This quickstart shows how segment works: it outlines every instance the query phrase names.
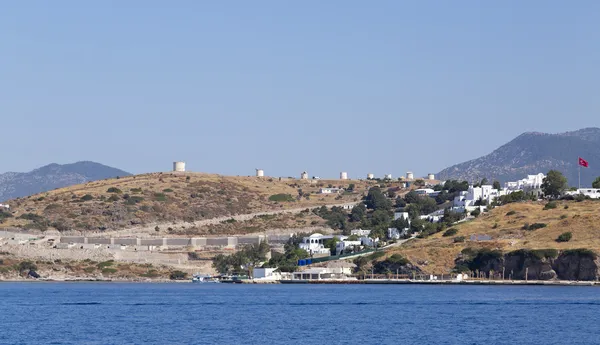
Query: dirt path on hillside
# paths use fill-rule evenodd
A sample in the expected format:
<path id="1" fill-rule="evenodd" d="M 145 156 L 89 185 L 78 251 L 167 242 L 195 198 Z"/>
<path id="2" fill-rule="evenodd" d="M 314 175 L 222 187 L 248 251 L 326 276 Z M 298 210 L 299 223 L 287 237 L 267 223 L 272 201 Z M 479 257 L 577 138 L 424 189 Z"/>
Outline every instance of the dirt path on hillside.
<path id="1" fill-rule="evenodd" d="M 314 206 L 312 207 L 306 207 L 272 211 L 268 211 L 237 215 L 200 220 L 193 222 L 187 222 L 183 221 L 175 222 L 150 223 L 142 226 L 128 228 L 119 230 L 100 232 L 86 232 L 84 236 L 91 237 L 165 237 L 164 233 L 157 235 L 155 229 L 156 226 L 163 228 L 166 227 L 199 227 L 217 224 L 232 219 L 243 222 L 247 221 L 259 216 L 287 214 L 296 214 L 308 209 L 312 210 L 320 208 L 322 206 Z M 352 202 L 348 203 L 324 205 L 330 208 L 335 206 L 339 207 L 348 206 L 354 206 L 360 202 Z M 281 229 L 265 229 L 265 233 L 273 232 L 280 233 L 285 233 L 288 231 L 276 231 Z M 294 232 L 299 231 L 296 228 Z"/>

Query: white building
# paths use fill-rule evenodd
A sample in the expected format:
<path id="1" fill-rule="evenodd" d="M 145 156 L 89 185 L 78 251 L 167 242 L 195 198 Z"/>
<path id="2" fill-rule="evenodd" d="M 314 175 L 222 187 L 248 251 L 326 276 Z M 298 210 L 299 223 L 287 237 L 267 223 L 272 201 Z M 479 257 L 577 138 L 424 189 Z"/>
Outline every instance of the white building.
<path id="1" fill-rule="evenodd" d="M 305 180 L 309 179 L 308 178 L 308 173 L 305 171 L 301 173 L 300 178 L 300 179 Z"/>
<path id="2" fill-rule="evenodd" d="M 378 242 L 379 242 L 379 238 L 376 238 L 374 239 L 370 237 L 364 236 L 360 238 L 360 241 L 363 246 L 375 247 Z"/>
<path id="3" fill-rule="evenodd" d="M 579 194 L 586 196 L 587 196 L 593 199 L 597 199 L 600 198 L 600 189 L 592 188 L 581 188 L 576 191 L 568 192 L 566 194 L 575 196 Z"/>
<path id="4" fill-rule="evenodd" d="M 308 237 L 304 237 L 302 243 L 299 244 L 299 248 L 304 250 L 308 252 L 309 254 L 313 255 L 326 254 L 330 254 L 330 249 L 324 247 L 324 241 L 333 238 L 333 236 L 326 236 L 319 233 L 315 233 Z"/>
<path id="5" fill-rule="evenodd" d="M 526 191 L 541 188 L 542 183 L 545 176 L 543 173 L 539 173 L 536 175 L 528 175 L 527 178 L 512 182 L 505 182 L 505 189 L 510 192 L 515 191 L 521 190 Z"/>
<path id="6" fill-rule="evenodd" d="M 394 220 L 400 219 L 401 218 L 409 221 L 410 223 L 409 214 L 408 212 L 395 212 L 394 215 Z"/>
<path id="7" fill-rule="evenodd" d="M 506 194 L 506 191 L 499 191 L 496 189 L 494 189 L 492 185 L 484 185 L 480 187 L 469 186 L 468 190 L 462 192 L 454 198 L 453 206 L 453 211 L 462 211 L 466 210 L 469 212 L 478 208 L 475 204 L 479 201 L 484 203 L 488 205 L 494 201 L 498 197 Z"/>
<path id="8" fill-rule="evenodd" d="M 427 195 L 431 194 L 436 193 L 433 189 L 429 189 L 426 188 L 422 189 L 416 189 L 415 192 L 416 193 L 420 195 Z"/>
<path id="9" fill-rule="evenodd" d="M 359 229 L 354 229 L 356 230 L 351 230 L 351 235 L 356 235 L 359 237 L 365 236 L 369 236 L 371 232 L 371 230 Z"/>
<path id="10" fill-rule="evenodd" d="M 277 268 L 255 268 L 257 267 L 253 268 L 253 279 L 275 280 L 280 280 L 281 278 L 281 273 L 277 272 Z"/>
<path id="11" fill-rule="evenodd" d="M 335 279 L 351 279 L 347 277 L 352 274 L 352 269 L 348 267 L 330 267 L 324 268 L 314 267 L 302 271 L 294 272 L 292 276 L 294 280 L 312 280 Z"/>
<path id="12" fill-rule="evenodd" d="M 397 240 L 404 236 L 408 233 L 409 228 L 405 228 L 400 230 L 396 228 L 388 228 L 387 231 L 387 235 L 388 239 L 395 240 Z"/>
<path id="13" fill-rule="evenodd" d="M 7 204 L 4 204 L 0 203 L 0 209 L 2 209 L 9 210 L 10 208 L 11 207 Z"/>
<path id="14" fill-rule="evenodd" d="M 344 189 L 338 188 L 320 188 L 319 194 L 330 194 L 339 193 L 343 192 Z"/>
<path id="15" fill-rule="evenodd" d="M 350 248 L 359 247 L 363 244 L 361 240 L 351 241 L 347 240 L 343 240 L 341 241 L 336 243 L 336 255 L 339 255 L 343 253 L 345 249 Z"/>

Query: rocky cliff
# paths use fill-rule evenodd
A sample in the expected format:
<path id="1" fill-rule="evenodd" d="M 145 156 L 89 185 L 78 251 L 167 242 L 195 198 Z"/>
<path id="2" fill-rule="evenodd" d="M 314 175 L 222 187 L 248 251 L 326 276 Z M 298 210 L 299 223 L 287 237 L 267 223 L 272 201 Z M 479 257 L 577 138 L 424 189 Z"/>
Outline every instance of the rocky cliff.
<path id="1" fill-rule="evenodd" d="M 567 250 L 560 252 L 554 249 L 538 250 L 519 250 L 503 254 L 499 251 L 481 250 L 475 250 L 465 249 L 456 260 L 457 269 L 463 271 L 470 270 L 474 272 L 483 272 L 486 277 L 500 275 L 504 271 L 505 277 L 520 280 L 528 279 L 533 280 L 555 280 L 592 281 L 600 279 L 600 261 L 595 253 L 586 249 Z"/>

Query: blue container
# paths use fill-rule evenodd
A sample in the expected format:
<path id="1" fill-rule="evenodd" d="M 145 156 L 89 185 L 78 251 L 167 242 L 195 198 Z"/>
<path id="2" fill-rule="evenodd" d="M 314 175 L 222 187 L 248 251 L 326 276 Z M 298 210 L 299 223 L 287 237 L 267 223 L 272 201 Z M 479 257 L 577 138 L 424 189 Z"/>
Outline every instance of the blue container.
<path id="1" fill-rule="evenodd" d="M 306 264 L 309 265 L 312 263 L 312 259 L 308 258 L 310 259 L 306 259 Z"/>
<path id="2" fill-rule="evenodd" d="M 304 266 L 306 263 L 306 261 L 302 259 L 298 261 L 298 265 L 300 266 Z"/>

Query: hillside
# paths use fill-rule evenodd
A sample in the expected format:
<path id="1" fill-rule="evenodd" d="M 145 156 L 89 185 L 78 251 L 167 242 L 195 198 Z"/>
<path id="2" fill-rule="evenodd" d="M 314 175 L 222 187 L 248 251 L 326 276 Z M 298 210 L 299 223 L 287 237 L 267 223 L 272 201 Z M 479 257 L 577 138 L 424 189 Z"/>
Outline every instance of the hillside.
<path id="1" fill-rule="evenodd" d="M 454 226 L 459 231 L 455 236 L 444 237 L 441 232 L 427 238 L 410 241 L 392 252 L 401 254 L 424 271 L 430 273 L 449 273 L 455 265 L 455 260 L 464 248 L 479 248 L 498 249 L 504 252 L 509 252 L 521 249 L 552 249 L 563 250 L 585 248 L 600 253 L 600 229 L 596 226 L 600 221 L 600 202 L 596 201 L 577 202 L 573 201 L 559 201 L 555 209 L 544 210 L 544 202 L 536 202 L 516 203 L 494 208 L 491 212 L 483 214 L 477 219 Z M 546 227 L 534 230 L 523 230 L 524 224 L 544 223 Z M 572 239 L 567 242 L 556 242 L 557 237 L 567 231 L 572 233 Z M 471 241 L 470 236 L 475 234 L 491 236 L 491 240 L 479 241 Z M 454 237 L 465 236 L 465 242 L 454 243 Z"/>
<path id="2" fill-rule="evenodd" d="M 266 215 L 246 216 L 248 222 L 241 223 L 229 218 L 233 216 L 285 210 L 294 210 L 298 212 L 308 207 L 356 202 L 361 198 L 368 185 L 366 181 L 273 179 L 269 178 L 221 176 L 198 173 L 154 173 L 85 183 L 10 201 L 12 215 L 5 215 L 2 227 L 18 227 L 41 230 L 54 228 L 62 232 L 74 230 L 85 232 L 101 232 L 116 231 L 128 228 L 158 227 L 157 231 L 173 233 L 242 233 L 264 230 L 265 223 L 272 227 L 302 227 L 320 225 L 312 215 L 300 218 L 283 215 Z M 341 194 L 317 194 L 320 187 L 332 185 L 347 188 L 351 184 L 355 185 L 354 191 Z"/>
<path id="3" fill-rule="evenodd" d="M 489 180 L 498 180 L 502 182 L 513 181 L 524 178 L 528 174 L 546 173 L 553 168 L 560 171 L 567 177 L 570 186 L 577 186 L 578 180 L 578 156 L 585 158 L 590 164 L 589 168 L 582 168 L 581 179 L 582 186 L 591 186 L 592 181 L 600 174 L 600 128 L 586 128 L 577 131 L 553 134 L 531 132 L 523 134 L 489 154 L 482 157 L 446 168 L 436 175 L 441 179 L 455 179 L 472 181 L 478 181 L 485 177 Z"/>
<path id="4" fill-rule="evenodd" d="M 0 201 L 22 197 L 72 185 L 120 176 L 120 177 L 132 175 L 130 173 L 94 162 L 85 161 L 66 165 L 50 164 L 26 173 L 9 172 L 0 175 Z"/>

